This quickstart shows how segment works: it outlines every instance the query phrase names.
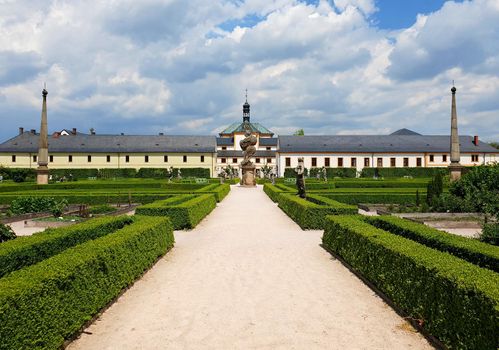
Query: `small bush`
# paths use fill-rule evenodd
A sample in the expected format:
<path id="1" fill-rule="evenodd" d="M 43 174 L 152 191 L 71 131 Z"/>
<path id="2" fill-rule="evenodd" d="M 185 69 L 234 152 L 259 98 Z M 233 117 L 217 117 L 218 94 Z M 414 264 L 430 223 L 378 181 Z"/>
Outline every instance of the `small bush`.
<path id="1" fill-rule="evenodd" d="M 16 238 L 16 234 L 14 232 L 10 227 L 0 223 L 0 243 L 3 242 L 11 240 Z"/>
<path id="2" fill-rule="evenodd" d="M 94 214 L 104 214 L 113 212 L 117 210 L 117 208 L 106 204 L 101 205 L 95 206 L 94 206 L 89 209 L 89 213 Z"/>
<path id="3" fill-rule="evenodd" d="M 499 246 L 499 223 L 488 223 L 483 225 L 483 229 L 480 238 L 481 241 L 495 246 Z"/>
<path id="4" fill-rule="evenodd" d="M 56 199 L 52 197 L 39 197 L 31 196 L 29 197 L 20 197 L 13 200 L 10 205 L 9 211 L 13 214 L 18 214 L 35 213 L 49 211 L 55 213 L 61 212 L 59 216 L 67 205 L 67 201 L 63 198 L 59 199 Z"/>

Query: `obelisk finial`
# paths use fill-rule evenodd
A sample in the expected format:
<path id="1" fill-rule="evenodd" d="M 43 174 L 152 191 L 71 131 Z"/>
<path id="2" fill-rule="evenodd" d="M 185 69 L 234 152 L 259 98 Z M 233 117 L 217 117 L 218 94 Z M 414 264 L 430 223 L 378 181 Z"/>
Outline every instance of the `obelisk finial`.
<path id="1" fill-rule="evenodd" d="M 49 174 L 48 167 L 48 138 L 47 115 L 47 97 L 48 93 L 46 89 L 46 84 L 44 84 L 44 88 L 42 91 L 43 100 L 42 104 L 41 125 L 39 137 L 38 163 L 37 174 L 37 184 L 48 184 L 48 178 Z"/>
<path id="2" fill-rule="evenodd" d="M 451 89 L 452 96 L 451 109 L 451 127 L 450 150 L 450 158 L 451 164 L 449 165 L 450 175 L 450 180 L 455 181 L 460 179 L 462 167 L 460 163 L 460 147 L 458 131 L 457 115 L 456 106 L 456 92 L 457 90 L 453 83 L 453 87 Z"/>

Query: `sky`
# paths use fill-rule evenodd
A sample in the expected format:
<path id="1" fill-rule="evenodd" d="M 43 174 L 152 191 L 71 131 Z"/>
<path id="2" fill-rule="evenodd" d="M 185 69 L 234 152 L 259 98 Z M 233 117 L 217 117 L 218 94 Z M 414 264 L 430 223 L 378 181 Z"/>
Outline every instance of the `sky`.
<path id="1" fill-rule="evenodd" d="M 484 141 L 499 141 L 499 0 L 328 0 L 114 0 L 104 1 L 82 0 L 0 0 L 0 142 L 14 137 L 20 127 L 39 130 L 43 84 L 47 84 L 49 131 L 76 128 L 83 133 L 93 127 L 98 134 L 138 134 L 215 135 L 232 123 L 241 121 L 246 88 L 251 106 L 251 120 L 262 124 L 277 134 L 289 134 L 303 128 L 306 135 L 323 134 L 387 134 L 404 127 L 425 134 L 449 135 L 452 81 L 456 84 L 459 131 L 461 135 L 478 135 Z"/>

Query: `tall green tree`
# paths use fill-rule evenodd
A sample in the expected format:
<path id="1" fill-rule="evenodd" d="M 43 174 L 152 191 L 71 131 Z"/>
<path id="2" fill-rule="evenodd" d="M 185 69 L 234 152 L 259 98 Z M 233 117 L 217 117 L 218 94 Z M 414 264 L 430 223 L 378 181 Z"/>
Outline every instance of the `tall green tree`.
<path id="1" fill-rule="evenodd" d="M 299 129 L 295 131 L 294 136 L 303 136 L 305 135 L 304 130 L 305 129 Z"/>

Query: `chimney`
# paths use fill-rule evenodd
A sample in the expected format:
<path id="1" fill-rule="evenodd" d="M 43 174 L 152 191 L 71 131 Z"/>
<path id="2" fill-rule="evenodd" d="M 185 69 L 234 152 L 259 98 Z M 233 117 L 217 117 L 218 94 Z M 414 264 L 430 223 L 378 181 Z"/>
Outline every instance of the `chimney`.
<path id="1" fill-rule="evenodd" d="M 19 135 L 22 135 L 24 132 L 24 128 L 23 127 L 19 127 Z"/>
<path id="2" fill-rule="evenodd" d="M 31 134 L 35 135 L 36 134 L 36 130 L 35 129 L 31 129 L 30 132 Z"/>
<path id="3" fill-rule="evenodd" d="M 473 138 L 473 144 L 476 146 L 480 145 L 479 144 L 479 139 L 478 135 L 475 135 Z"/>
<path id="4" fill-rule="evenodd" d="M 75 135 L 77 134 L 77 128 L 72 128 L 72 134 Z"/>

